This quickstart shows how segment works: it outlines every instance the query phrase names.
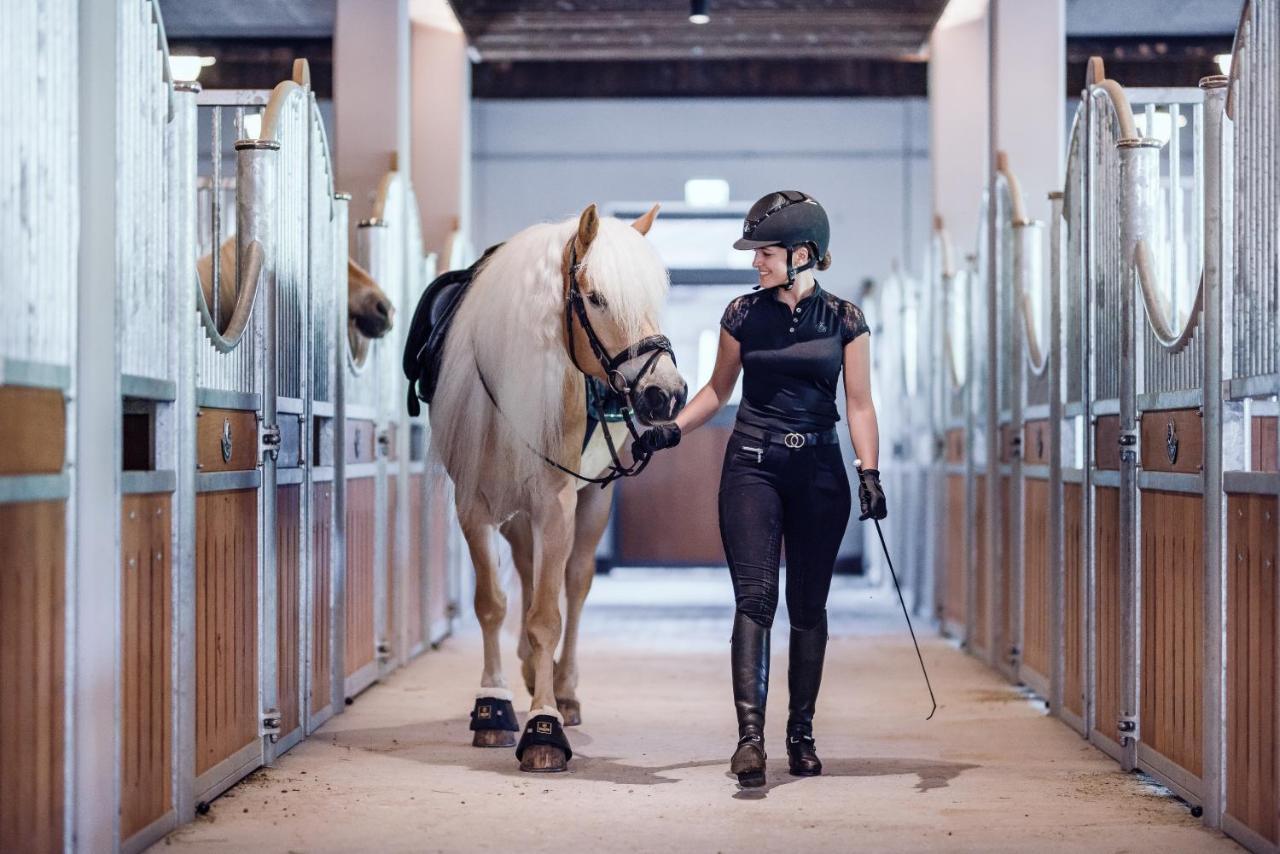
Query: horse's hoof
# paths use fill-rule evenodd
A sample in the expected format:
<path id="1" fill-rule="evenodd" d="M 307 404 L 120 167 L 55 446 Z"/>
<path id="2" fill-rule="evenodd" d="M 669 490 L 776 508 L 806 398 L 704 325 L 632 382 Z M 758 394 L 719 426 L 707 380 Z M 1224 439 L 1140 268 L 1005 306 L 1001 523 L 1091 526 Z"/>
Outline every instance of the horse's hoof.
<path id="1" fill-rule="evenodd" d="M 525 749 L 520 764 L 520 770 L 525 772 L 540 773 L 550 773 L 566 771 L 568 762 L 564 751 L 552 745 L 530 745 Z"/>
<path id="2" fill-rule="evenodd" d="M 478 730 L 473 733 L 473 746 L 484 748 L 510 748 L 516 745 L 516 733 L 505 730 Z"/>
<path id="3" fill-rule="evenodd" d="M 580 702 L 576 700 L 557 700 L 557 707 L 564 720 L 564 726 L 577 726 L 582 723 L 581 714 Z"/>

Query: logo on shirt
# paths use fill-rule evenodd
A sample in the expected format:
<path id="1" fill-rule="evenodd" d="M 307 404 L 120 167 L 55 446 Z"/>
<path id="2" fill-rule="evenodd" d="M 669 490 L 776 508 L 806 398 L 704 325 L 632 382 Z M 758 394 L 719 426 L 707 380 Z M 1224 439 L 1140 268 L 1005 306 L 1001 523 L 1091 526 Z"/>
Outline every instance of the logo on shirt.
<path id="1" fill-rule="evenodd" d="M 816 331 L 819 333 L 824 333 L 827 331 L 827 327 L 825 323 L 819 322 L 816 327 Z"/>

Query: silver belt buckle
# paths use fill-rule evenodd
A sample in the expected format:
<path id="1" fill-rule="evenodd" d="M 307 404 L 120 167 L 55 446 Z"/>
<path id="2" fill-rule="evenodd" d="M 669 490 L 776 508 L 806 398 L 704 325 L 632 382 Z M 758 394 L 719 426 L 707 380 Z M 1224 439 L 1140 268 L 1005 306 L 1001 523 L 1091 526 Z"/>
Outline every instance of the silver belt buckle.
<path id="1" fill-rule="evenodd" d="M 798 449 L 803 447 L 807 443 L 804 434 L 792 432 L 787 434 L 782 438 L 785 446 L 791 449 Z"/>

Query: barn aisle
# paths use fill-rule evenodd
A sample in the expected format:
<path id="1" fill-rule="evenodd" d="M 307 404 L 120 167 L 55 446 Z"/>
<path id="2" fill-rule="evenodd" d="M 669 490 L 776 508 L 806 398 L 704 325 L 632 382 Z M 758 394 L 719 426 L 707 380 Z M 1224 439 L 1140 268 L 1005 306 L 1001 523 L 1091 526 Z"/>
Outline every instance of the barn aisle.
<path id="1" fill-rule="evenodd" d="M 777 625 L 769 727 L 770 783 L 764 790 L 740 791 L 726 771 L 734 737 L 727 669 L 730 597 L 724 573 L 655 574 L 620 570 L 596 583 L 585 624 L 581 690 L 585 724 L 569 732 L 576 751 L 569 774 L 551 777 L 520 774 L 511 751 L 471 749 L 466 719 L 479 667 L 479 633 L 465 633 L 370 689 L 353 706 L 268 769 L 259 770 L 214 803 L 210 813 L 160 843 L 167 850 L 229 851 L 482 850 L 517 852 L 590 850 L 683 851 L 849 850 L 902 851 L 1235 851 L 1235 844 L 1191 817 L 1185 805 L 1117 767 L 976 660 L 930 635 L 923 642 L 941 705 L 934 721 L 926 723 L 927 697 L 895 602 L 847 584 L 838 586 L 831 599 L 832 641 L 816 730 L 827 776 L 803 780 L 787 776 L 782 740 L 786 700 L 785 615 Z"/>

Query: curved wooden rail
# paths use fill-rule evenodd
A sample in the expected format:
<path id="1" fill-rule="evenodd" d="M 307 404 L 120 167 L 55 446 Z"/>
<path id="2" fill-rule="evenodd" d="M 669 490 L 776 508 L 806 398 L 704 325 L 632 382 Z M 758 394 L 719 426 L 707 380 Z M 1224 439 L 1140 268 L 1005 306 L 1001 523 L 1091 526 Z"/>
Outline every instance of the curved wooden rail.
<path id="1" fill-rule="evenodd" d="M 939 284 L 950 307 L 957 275 L 955 267 L 952 243 L 941 215 L 934 214 L 934 239 L 938 241 L 942 265 Z M 951 311 L 943 318 L 942 331 L 944 354 L 953 387 L 957 389 L 964 387 L 966 380 L 962 380 L 956 358 L 954 343 L 951 333 Z"/>
<path id="2" fill-rule="evenodd" d="M 1106 78 L 1104 65 L 1101 57 L 1091 57 L 1088 67 L 1086 85 L 1090 91 L 1101 90 L 1109 97 L 1120 128 L 1120 140 L 1135 140 L 1139 138 L 1132 109 L 1122 87 L 1118 82 Z"/>
<path id="3" fill-rule="evenodd" d="M 1033 306 L 1028 282 L 1018 281 L 1019 270 L 1016 265 L 1014 271 L 1015 280 L 1014 284 L 1018 309 L 1023 319 L 1025 349 L 1029 364 L 1034 374 L 1039 375 L 1044 371 L 1047 365 L 1035 325 Z M 1022 231 L 1034 224 L 1026 214 L 1019 181 L 1009 165 L 1009 160 L 1006 152 L 997 152 L 997 170 L 1007 184 L 1010 201 L 1011 223 L 1015 236 L 1015 240 L 1020 240 Z"/>
<path id="4" fill-rule="evenodd" d="M 1235 121 L 1235 102 L 1236 84 L 1239 79 L 1241 63 L 1240 58 L 1247 45 L 1246 33 L 1251 31 L 1250 23 L 1252 19 L 1252 0 L 1245 0 L 1234 36 L 1228 78 L 1228 91 L 1225 104 L 1225 115 Z"/>

